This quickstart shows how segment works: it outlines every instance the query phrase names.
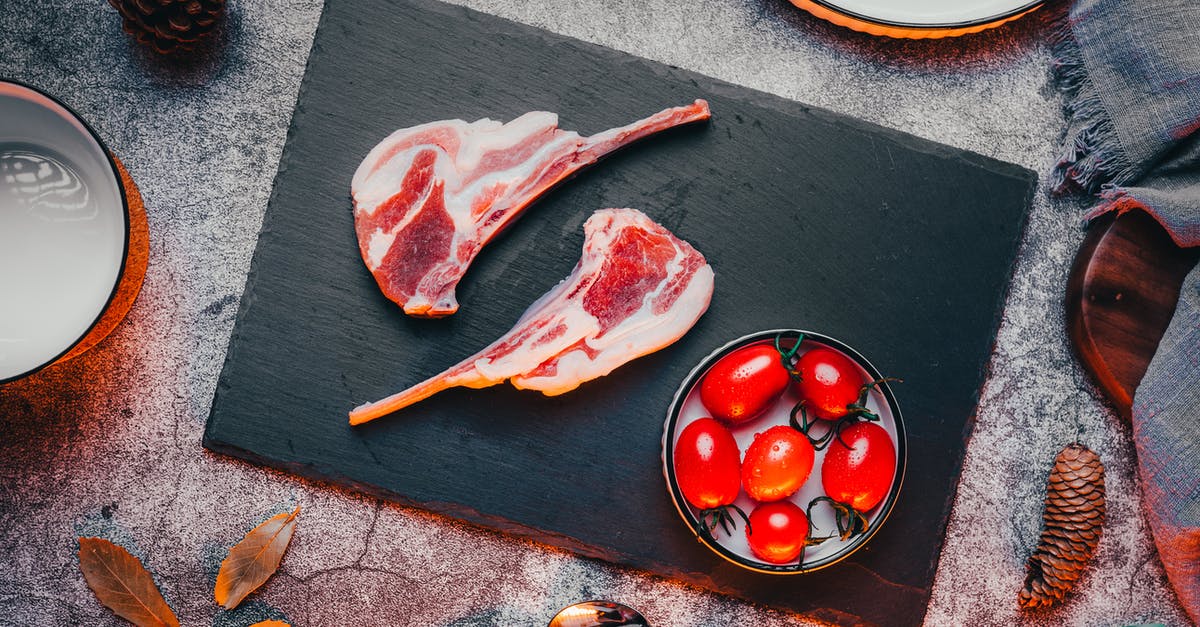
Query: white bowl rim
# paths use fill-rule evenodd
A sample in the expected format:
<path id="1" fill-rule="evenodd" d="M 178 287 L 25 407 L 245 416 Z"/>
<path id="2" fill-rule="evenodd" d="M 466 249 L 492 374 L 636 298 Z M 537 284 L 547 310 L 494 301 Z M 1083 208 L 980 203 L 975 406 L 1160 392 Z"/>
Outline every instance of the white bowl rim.
<path id="1" fill-rule="evenodd" d="M 844 2 L 837 0 L 810 0 L 814 3 L 835 12 L 866 22 L 892 27 L 925 30 L 949 30 L 983 25 L 1008 19 L 1021 14 L 1041 5 L 1045 4 L 1046 0 L 1028 0 L 1019 5 L 998 14 L 978 18 L 952 22 L 910 22 L 873 16 L 844 7 Z"/>

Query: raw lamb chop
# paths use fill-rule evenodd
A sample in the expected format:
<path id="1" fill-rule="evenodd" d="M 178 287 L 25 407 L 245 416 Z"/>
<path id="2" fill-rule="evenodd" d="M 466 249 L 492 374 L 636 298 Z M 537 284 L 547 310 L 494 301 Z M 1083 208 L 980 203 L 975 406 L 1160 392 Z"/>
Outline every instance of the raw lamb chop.
<path id="1" fill-rule="evenodd" d="M 557 114 L 533 111 L 505 124 L 487 118 L 470 124 L 461 120 L 439 121 L 396 131 L 372 149 L 356 171 L 352 183 L 356 228 L 361 255 L 385 295 L 412 316 L 439 317 L 454 313 L 458 308 L 454 289 L 478 251 L 545 191 L 605 155 L 640 138 L 679 125 L 710 118 L 707 102 L 697 99 L 693 104 L 664 110 L 646 119 L 588 137 L 557 128 Z"/>
<path id="2" fill-rule="evenodd" d="M 350 424 L 360 424 L 395 411 L 451 387 L 483 388 L 509 380 L 516 388 L 540 390 L 547 395 L 557 395 L 575 389 L 580 383 L 605 375 L 626 362 L 669 345 L 686 333 L 707 309 L 713 290 L 713 271 L 699 252 L 635 209 L 605 209 L 596 212 L 584 225 L 585 239 L 582 256 L 571 275 L 531 305 L 508 333 L 486 348 L 449 369 L 413 387 L 382 400 L 357 407 L 350 414 Z"/>

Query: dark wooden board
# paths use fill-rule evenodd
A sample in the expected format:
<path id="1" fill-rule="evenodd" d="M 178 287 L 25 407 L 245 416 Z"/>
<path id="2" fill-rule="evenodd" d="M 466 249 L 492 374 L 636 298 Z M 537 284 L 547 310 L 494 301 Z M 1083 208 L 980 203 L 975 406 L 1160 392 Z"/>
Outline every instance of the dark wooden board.
<path id="1" fill-rule="evenodd" d="M 602 558 L 766 604 L 846 622 L 916 624 L 925 610 L 955 486 L 1035 180 L 1027 170 L 736 86 L 457 7 L 427 1 L 366 3 L 330 0 L 322 16 L 207 428 L 205 446 Z M 672 507 L 661 472 L 660 440 L 668 404 L 677 385 L 701 358 L 728 340 L 759 329 L 809 327 L 854 345 L 885 373 L 906 379 L 897 390 L 910 433 L 906 484 L 887 526 L 854 558 L 818 573 L 789 577 L 753 574 L 723 561 L 694 540 Z M 442 321 L 408 319 L 380 294 L 358 256 L 348 192 L 351 174 L 372 145 L 396 128 L 448 117 L 510 119 L 533 108 L 559 112 L 562 127 L 592 133 L 698 97 L 709 99 L 716 118 L 709 124 L 672 131 L 617 154 L 550 194 L 481 254 L 459 289 L 460 313 Z M 583 221 L 596 209 L 612 206 L 638 207 L 696 246 L 711 262 L 718 277 L 711 309 L 682 341 L 563 396 L 551 398 L 506 387 L 448 391 L 394 416 L 351 429 L 346 410 L 421 380 L 482 347 L 507 330 L 529 304 L 570 272 L 580 253 Z"/>
<path id="2" fill-rule="evenodd" d="M 1174 313 L 1183 279 L 1200 258 L 1200 249 L 1184 249 L 1177 246 L 1157 221 L 1144 211 L 1134 210 L 1119 215 L 1109 214 L 1093 222 L 1073 264 L 1066 295 L 1066 314 L 1070 339 L 1080 361 L 1121 415 L 1130 419 L 1132 398 Z"/>

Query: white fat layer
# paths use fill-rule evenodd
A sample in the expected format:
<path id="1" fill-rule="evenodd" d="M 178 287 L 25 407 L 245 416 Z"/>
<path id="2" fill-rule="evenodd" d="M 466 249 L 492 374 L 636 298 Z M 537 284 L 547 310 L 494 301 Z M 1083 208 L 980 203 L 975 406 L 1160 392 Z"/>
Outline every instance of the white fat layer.
<path id="1" fill-rule="evenodd" d="M 492 126 L 481 127 L 473 126 L 468 129 L 458 155 L 457 166 L 460 171 L 468 172 L 478 167 L 481 156 L 491 151 L 509 149 L 517 146 L 534 134 L 557 126 L 558 116 L 554 113 L 534 110 L 498 127 Z"/>
<path id="2" fill-rule="evenodd" d="M 511 382 L 516 388 L 542 391 L 546 396 L 553 396 L 567 392 L 576 388 L 582 383 L 602 375 L 588 376 L 595 364 L 583 350 L 573 350 L 558 357 L 556 361 L 556 375 L 551 377 L 537 377 L 515 376 L 511 378 Z"/>
<path id="3" fill-rule="evenodd" d="M 373 147 L 358 167 L 352 179 L 352 193 L 362 187 L 381 158 L 398 144 L 404 141 L 413 135 L 438 127 L 450 127 L 461 133 L 472 126 L 491 124 L 496 125 L 500 123 L 485 119 L 471 124 L 459 119 L 432 122 L 396 130 Z"/>
<path id="4" fill-rule="evenodd" d="M 422 146 L 403 151 L 394 156 L 386 165 L 361 181 L 356 177 L 355 183 L 352 187 L 352 195 L 355 201 L 355 211 L 368 215 L 373 215 L 385 201 L 400 190 L 403 179 L 411 166 L 417 152 L 426 147 Z"/>
<path id="5" fill-rule="evenodd" d="M 476 371 L 487 378 L 498 381 L 517 377 L 523 373 L 530 371 L 561 353 L 579 341 L 599 332 L 599 321 L 581 308 L 577 302 L 569 301 L 563 309 L 554 311 L 549 323 L 537 334 L 528 339 L 518 348 L 507 355 L 495 360 L 485 357 L 474 362 Z M 539 345 L 539 341 L 549 333 L 553 332 L 560 324 L 565 324 L 566 332 L 559 337 Z"/>
<path id="6" fill-rule="evenodd" d="M 558 162 L 558 158 L 553 157 L 573 154 L 579 143 L 579 135 L 569 132 L 561 132 L 553 141 L 548 142 L 526 160 L 507 169 L 494 171 L 475 180 L 465 187 L 462 186 L 467 177 L 461 174 L 471 174 L 470 170 L 463 169 L 461 163 L 457 164 L 459 170 L 447 178 L 448 201 L 447 206 L 454 205 L 456 209 L 469 216 L 472 201 L 486 189 L 498 183 L 506 183 L 510 186 L 503 195 L 497 199 L 497 204 L 503 204 L 503 199 L 522 196 L 529 185 L 534 184 L 548 168 Z"/>
<path id="7" fill-rule="evenodd" d="M 395 234 L 385 234 L 382 229 L 376 228 L 370 235 L 367 251 L 368 257 L 367 262 L 369 269 L 373 271 L 380 266 L 384 257 L 391 246 L 395 238 Z"/>
<path id="8" fill-rule="evenodd" d="M 404 178 L 412 167 L 416 155 L 422 151 L 434 148 L 441 153 L 435 161 L 433 174 L 435 178 L 450 181 L 457 181 L 459 176 L 447 154 L 440 147 L 429 145 L 420 145 L 402 151 L 393 156 L 380 168 L 359 185 L 352 187 L 352 195 L 354 199 L 356 211 L 369 216 L 374 214 L 385 202 L 401 190 Z"/>

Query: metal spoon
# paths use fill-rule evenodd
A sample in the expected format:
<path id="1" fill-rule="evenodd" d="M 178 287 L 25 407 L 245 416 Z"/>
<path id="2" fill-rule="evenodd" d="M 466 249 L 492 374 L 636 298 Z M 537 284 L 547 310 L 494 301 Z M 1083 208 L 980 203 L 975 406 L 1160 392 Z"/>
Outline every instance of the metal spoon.
<path id="1" fill-rule="evenodd" d="M 594 601 L 578 602 L 568 606 L 559 611 L 551 620 L 548 627 L 613 627 L 617 626 L 632 627 L 651 627 L 645 618 L 637 611 L 625 605 L 609 601 Z"/>

